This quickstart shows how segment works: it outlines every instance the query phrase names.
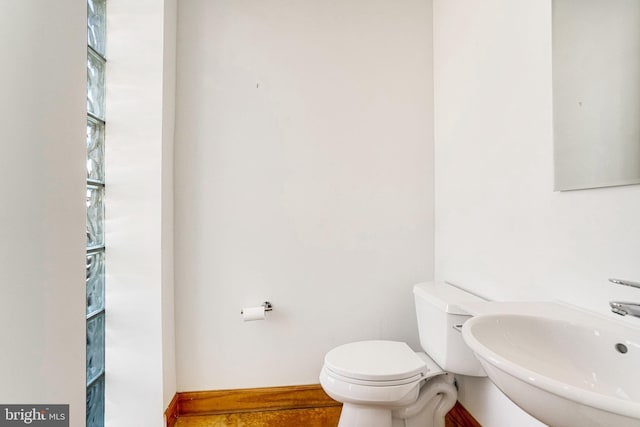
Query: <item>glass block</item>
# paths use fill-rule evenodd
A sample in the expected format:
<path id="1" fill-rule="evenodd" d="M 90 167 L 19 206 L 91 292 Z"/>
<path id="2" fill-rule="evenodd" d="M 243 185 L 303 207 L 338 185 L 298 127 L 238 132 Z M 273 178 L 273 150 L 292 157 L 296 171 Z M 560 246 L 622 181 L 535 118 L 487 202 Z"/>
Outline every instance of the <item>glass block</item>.
<path id="1" fill-rule="evenodd" d="M 87 0 L 87 18 L 88 40 L 88 44 L 98 52 L 104 56 L 105 55 L 106 27 L 106 0 Z"/>
<path id="2" fill-rule="evenodd" d="M 104 251 L 100 251 L 86 255 L 86 314 L 89 316 L 104 309 L 105 293 L 105 276 Z"/>
<path id="3" fill-rule="evenodd" d="M 89 118 L 87 122 L 87 136 L 86 140 L 87 146 L 87 179 L 97 180 L 104 183 L 104 125 L 96 120 Z"/>
<path id="4" fill-rule="evenodd" d="M 104 377 L 102 377 L 89 387 L 87 388 L 86 397 L 86 427 L 104 427 L 104 413 L 105 405 L 104 388 L 105 390 L 104 381 Z"/>
<path id="5" fill-rule="evenodd" d="M 87 341 L 86 350 L 86 376 L 88 384 L 104 372 L 105 336 L 105 314 L 102 313 L 86 321 L 87 322 L 86 341 Z"/>
<path id="6" fill-rule="evenodd" d="M 101 246 L 104 245 L 104 210 L 103 197 L 104 189 L 99 187 L 88 186 L 86 192 L 87 218 L 87 247 Z"/>
<path id="7" fill-rule="evenodd" d="M 104 119 L 105 113 L 105 61 L 89 49 L 87 57 L 87 111 L 99 118 Z"/>

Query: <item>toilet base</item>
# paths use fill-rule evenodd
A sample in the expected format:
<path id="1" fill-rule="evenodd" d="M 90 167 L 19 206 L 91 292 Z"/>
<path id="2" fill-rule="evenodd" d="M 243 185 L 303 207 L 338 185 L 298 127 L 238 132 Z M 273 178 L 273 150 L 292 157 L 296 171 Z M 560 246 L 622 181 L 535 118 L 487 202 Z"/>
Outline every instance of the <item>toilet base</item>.
<path id="1" fill-rule="evenodd" d="M 452 409 L 456 402 L 457 398 L 457 391 L 454 381 L 454 376 L 448 373 L 439 376 L 427 382 L 420 391 L 418 398 L 415 403 L 401 409 L 394 410 L 392 414 L 393 427 L 445 427 L 445 416 Z"/>
<path id="2" fill-rule="evenodd" d="M 417 400 L 413 403 L 405 407 L 392 409 L 373 405 L 364 405 L 344 402 L 338 427 L 445 427 L 445 414 L 455 405 L 457 397 L 457 391 L 455 387 L 453 375 L 449 374 L 444 374 L 425 382 L 420 390 Z"/>
<path id="3" fill-rule="evenodd" d="M 387 408 L 354 404 L 350 403 L 344 403 L 343 405 L 338 427 L 392 427 L 392 410 Z"/>

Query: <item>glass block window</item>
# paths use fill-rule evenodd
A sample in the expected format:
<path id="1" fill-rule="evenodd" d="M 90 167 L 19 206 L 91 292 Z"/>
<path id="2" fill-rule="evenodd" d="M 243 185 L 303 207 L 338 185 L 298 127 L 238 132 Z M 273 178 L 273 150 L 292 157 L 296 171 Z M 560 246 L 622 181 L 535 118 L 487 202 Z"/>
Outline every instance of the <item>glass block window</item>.
<path id="1" fill-rule="evenodd" d="M 87 88 L 86 173 L 87 182 L 86 191 L 86 317 L 86 427 L 104 427 L 105 410 L 105 259 L 104 207 L 105 191 L 104 155 L 105 133 L 105 116 L 106 26 L 106 0 L 87 0 Z"/>
<path id="2" fill-rule="evenodd" d="M 105 305 L 105 277 L 104 254 L 103 250 L 98 249 L 97 251 L 87 253 L 86 262 L 86 315 L 90 317 L 104 311 Z"/>
<path id="3" fill-rule="evenodd" d="M 87 408 L 86 419 L 86 426 L 104 426 L 104 389 L 105 391 L 104 382 L 104 376 L 101 376 L 87 387 L 87 391 L 86 404 Z"/>
<path id="4" fill-rule="evenodd" d="M 105 70 L 106 62 L 103 57 L 90 47 L 89 46 L 87 58 L 87 109 L 90 114 L 100 119 L 104 119 L 105 101 Z"/>
<path id="5" fill-rule="evenodd" d="M 100 182 L 104 182 L 104 124 L 105 123 L 88 116 L 87 125 L 87 134 L 86 139 L 87 147 L 87 179 Z"/>
<path id="6" fill-rule="evenodd" d="M 104 246 L 104 205 L 103 201 L 104 187 L 95 184 L 93 182 L 88 183 L 86 192 L 87 196 L 86 200 L 87 220 L 87 247 L 91 248 L 99 246 Z"/>
<path id="7" fill-rule="evenodd" d="M 106 37 L 106 0 L 87 0 L 87 21 L 88 45 L 92 47 L 97 52 L 103 56 L 105 55 Z"/>
<path id="8" fill-rule="evenodd" d="M 87 362 L 86 371 L 88 383 L 92 383 L 104 373 L 105 322 L 104 312 L 100 312 L 87 320 L 87 343 L 86 354 Z"/>

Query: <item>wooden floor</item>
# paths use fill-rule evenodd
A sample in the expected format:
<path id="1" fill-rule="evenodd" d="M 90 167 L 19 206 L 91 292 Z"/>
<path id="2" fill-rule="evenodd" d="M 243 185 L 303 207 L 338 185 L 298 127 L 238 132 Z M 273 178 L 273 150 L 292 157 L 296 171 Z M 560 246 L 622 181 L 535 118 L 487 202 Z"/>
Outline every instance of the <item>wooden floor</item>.
<path id="1" fill-rule="evenodd" d="M 220 390 L 188 392 L 177 393 L 166 412 L 167 427 L 337 427 L 339 421 L 342 405 L 327 395 L 319 384 L 231 390 Z M 446 427 L 481 427 L 458 401 L 445 418 Z"/>
<path id="2" fill-rule="evenodd" d="M 258 412 L 251 412 L 217 415 L 180 416 L 174 427 L 336 427 L 340 416 L 341 407 L 327 407 L 325 408 L 295 409 Z M 481 427 L 478 423 L 469 418 L 468 414 L 458 404 L 446 417 L 446 427 Z"/>
<path id="3" fill-rule="evenodd" d="M 337 426 L 341 408 L 338 407 L 298 409 L 256 412 L 217 415 L 187 416 L 179 417 L 175 427 L 333 427 Z"/>

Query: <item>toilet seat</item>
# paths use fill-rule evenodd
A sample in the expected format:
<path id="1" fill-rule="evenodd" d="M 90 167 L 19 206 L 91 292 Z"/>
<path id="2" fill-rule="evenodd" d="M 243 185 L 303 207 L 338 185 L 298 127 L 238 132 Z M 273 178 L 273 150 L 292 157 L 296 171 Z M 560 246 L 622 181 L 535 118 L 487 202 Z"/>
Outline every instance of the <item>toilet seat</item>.
<path id="1" fill-rule="evenodd" d="M 350 343 L 334 348 L 325 355 L 324 367 L 336 377 L 344 381 L 359 384 L 373 386 L 390 386 L 411 383 L 426 377 L 430 370 L 426 360 L 415 352 L 405 342 L 385 341 L 363 341 Z"/>
<path id="2" fill-rule="evenodd" d="M 379 381 L 363 380 L 341 375 L 333 371 L 325 365 L 323 369 L 327 374 L 335 380 L 354 385 L 360 385 L 370 387 L 387 387 L 403 385 L 421 381 L 425 378 L 423 374 L 417 374 L 411 377 L 402 379 Z"/>
<path id="3" fill-rule="evenodd" d="M 406 406 L 416 401 L 422 384 L 427 379 L 444 373 L 440 367 L 424 353 L 415 353 L 405 342 L 385 341 L 362 341 L 347 344 L 337 347 L 327 353 L 320 375 L 320 383 L 329 396 L 345 404 L 353 404 L 369 406 L 385 406 L 390 409 Z"/>

